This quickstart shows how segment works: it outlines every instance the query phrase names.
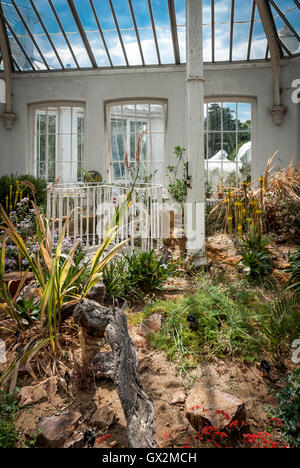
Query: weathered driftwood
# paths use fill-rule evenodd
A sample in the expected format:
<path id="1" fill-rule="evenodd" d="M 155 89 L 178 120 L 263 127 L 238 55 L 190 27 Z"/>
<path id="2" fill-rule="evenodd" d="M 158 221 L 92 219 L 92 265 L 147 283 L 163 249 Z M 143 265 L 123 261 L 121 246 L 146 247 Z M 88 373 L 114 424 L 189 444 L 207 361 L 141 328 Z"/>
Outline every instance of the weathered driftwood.
<path id="1" fill-rule="evenodd" d="M 151 448 L 156 447 L 156 442 L 154 438 L 155 428 L 155 413 L 153 404 L 144 391 L 138 375 L 138 355 L 137 350 L 128 333 L 127 322 L 126 316 L 123 310 L 114 308 L 110 309 L 106 309 L 102 307 L 96 302 L 86 299 L 78 304 L 74 312 L 74 320 L 81 327 L 83 339 L 83 345 L 88 337 L 101 338 L 106 331 L 107 340 L 112 350 L 113 355 L 114 383 L 121 402 L 127 423 L 127 435 L 130 448 Z M 86 355 L 85 365 L 91 357 Z"/>

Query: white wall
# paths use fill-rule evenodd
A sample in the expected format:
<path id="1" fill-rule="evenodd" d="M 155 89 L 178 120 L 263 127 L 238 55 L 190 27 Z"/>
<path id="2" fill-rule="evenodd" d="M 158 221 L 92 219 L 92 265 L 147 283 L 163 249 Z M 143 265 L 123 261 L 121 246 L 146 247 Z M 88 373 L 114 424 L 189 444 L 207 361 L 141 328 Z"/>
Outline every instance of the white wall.
<path id="1" fill-rule="evenodd" d="M 16 172 L 22 173 L 30 171 L 29 119 L 28 105 L 35 102 L 53 100 L 77 100 L 86 102 L 86 168 L 99 170 L 105 177 L 107 169 L 105 161 L 104 101 L 113 99 L 134 97 L 165 98 L 169 100 L 168 113 L 168 124 L 166 146 L 166 154 L 171 156 L 174 146 L 186 144 L 185 129 L 185 69 L 181 71 L 136 73 L 92 74 L 92 73 L 77 75 L 71 73 L 17 77 L 13 79 L 13 108 L 18 118 L 12 131 L 7 132 L 0 121 L 0 174 Z M 293 104 L 291 100 L 292 89 L 291 85 L 293 80 L 300 77 L 300 60 L 294 60 L 282 68 L 282 91 L 283 103 L 290 108 L 282 127 L 275 127 L 268 109 L 273 103 L 273 89 L 272 72 L 270 67 L 244 68 L 231 70 L 227 69 L 205 69 L 205 96 L 234 95 L 257 97 L 256 134 L 255 176 L 259 176 L 264 171 L 267 159 L 278 149 L 280 150 L 279 162 L 282 166 L 287 165 L 293 152 L 296 154 L 296 160 L 300 161 L 300 105 Z M 4 111 L 4 106 L 0 104 L 0 113 Z"/>

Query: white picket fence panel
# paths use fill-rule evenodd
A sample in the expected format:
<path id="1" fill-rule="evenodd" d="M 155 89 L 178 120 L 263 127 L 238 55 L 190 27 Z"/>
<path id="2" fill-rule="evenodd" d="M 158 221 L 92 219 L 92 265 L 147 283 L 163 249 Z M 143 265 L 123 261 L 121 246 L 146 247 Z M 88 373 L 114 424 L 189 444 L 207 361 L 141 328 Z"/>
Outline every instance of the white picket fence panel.
<path id="1" fill-rule="evenodd" d="M 127 185 L 119 186 L 107 184 L 64 184 L 49 187 L 47 197 L 47 214 L 53 238 L 61 234 L 65 220 L 70 217 L 66 232 L 66 237 L 75 240 L 80 238 L 86 246 L 87 250 L 93 250 L 97 248 L 103 239 L 106 229 L 118 204 L 123 200 L 130 189 Z M 146 251 L 160 246 L 162 240 L 161 229 L 161 212 L 163 187 L 159 185 L 136 186 L 132 195 L 132 204 L 120 224 L 120 229 L 113 243 L 116 244 L 130 237 L 127 247 L 131 252 L 137 248 Z"/>

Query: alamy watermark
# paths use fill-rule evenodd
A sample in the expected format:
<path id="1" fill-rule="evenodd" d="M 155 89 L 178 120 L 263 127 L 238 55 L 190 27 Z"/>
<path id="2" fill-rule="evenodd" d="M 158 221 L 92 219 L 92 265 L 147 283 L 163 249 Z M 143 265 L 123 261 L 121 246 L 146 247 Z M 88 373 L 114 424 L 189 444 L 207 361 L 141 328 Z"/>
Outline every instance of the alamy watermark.
<path id="1" fill-rule="evenodd" d="M 296 88 L 295 89 L 292 94 L 292 102 L 295 104 L 299 104 L 300 102 L 300 79 L 295 79 L 292 83 L 292 88 Z"/>
<path id="2" fill-rule="evenodd" d="M 292 352 L 292 362 L 295 364 L 300 364 L 300 338 L 295 340 L 294 340 L 292 344 L 292 348 L 296 350 Z"/>
<path id="3" fill-rule="evenodd" d="M 1 364 L 5 364 L 6 362 L 6 345 L 4 341 L 2 340 L 0 340 L 0 362 Z"/>

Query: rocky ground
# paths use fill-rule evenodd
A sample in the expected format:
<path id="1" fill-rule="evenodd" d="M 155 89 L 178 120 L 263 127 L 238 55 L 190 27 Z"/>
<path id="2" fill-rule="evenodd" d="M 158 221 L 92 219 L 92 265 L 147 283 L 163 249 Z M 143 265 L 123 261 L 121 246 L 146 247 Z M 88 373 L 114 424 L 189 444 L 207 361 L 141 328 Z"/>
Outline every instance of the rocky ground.
<path id="1" fill-rule="evenodd" d="M 274 397 L 269 393 L 278 383 L 265 377 L 259 365 L 246 365 L 242 362 L 236 361 L 225 362 L 217 359 L 200 365 L 192 373 L 192 379 L 187 380 L 179 375 L 175 366 L 166 359 L 164 353 L 152 350 L 147 340 L 137 334 L 137 328 L 132 326 L 130 333 L 139 350 L 140 368 L 140 376 L 144 389 L 154 402 L 156 413 L 156 439 L 159 447 L 182 447 L 190 437 L 194 442 L 196 432 L 188 420 L 193 406 L 199 406 L 211 411 L 211 415 L 201 414 L 212 424 L 216 425 L 214 411 L 221 409 L 230 412 L 233 421 L 237 418 L 246 420 L 253 432 L 264 431 L 269 424 L 263 407 L 275 404 Z M 126 423 L 119 398 L 112 382 L 106 381 L 92 382 L 89 390 L 75 390 L 71 381 L 69 392 L 63 389 L 62 378 L 51 377 L 44 383 L 22 388 L 20 398 L 24 405 L 17 415 L 16 426 L 25 439 L 37 433 L 38 445 L 50 447 L 78 447 L 85 446 L 83 438 L 87 428 L 97 436 L 96 448 L 115 447 L 123 448 L 127 446 Z M 216 398 L 215 394 L 203 394 L 203 388 L 222 393 Z M 244 405 L 244 411 L 238 416 L 240 405 Z"/>
<path id="2" fill-rule="evenodd" d="M 279 387 L 279 376 L 274 373 L 266 377 L 258 363 L 247 364 L 237 359 L 225 361 L 214 358 L 202 363 L 187 376 L 179 374 L 176 365 L 167 360 L 164 353 L 153 349 L 147 338 L 148 331 L 156 332 L 161 327 L 161 316 L 156 316 L 152 321 L 139 325 L 129 318 L 129 333 L 138 350 L 140 378 L 145 391 L 153 401 L 156 414 L 156 440 L 159 447 L 183 447 L 188 440 L 191 447 L 200 445 L 195 439 L 200 419 L 222 428 L 229 423 L 215 417 L 217 410 L 226 410 L 232 419 L 246 420 L 248 430 L 255 433 L 265 430 L 269 424 L 264 407 L 276 404 L 270 389 Z M 126 422 L 118 395 L 111 380 L 81 377 L 75 363 L 80 360 L 80 351 L 76 327 L 71 322 L 66 324 L 68 335 L 63 347 L 66 351 L 55 367 L 47 366 L 43 371 L 44 379 L 34 382 L 27 368 L 20 369 L 18 385 L 21 389 L 19 397 L 22 407 L 16 416 L 16 426 L 21 435 L 20 444 L 37 441 L 37 446 L 74 448 L 87 446 L 84 435 L 91 440 L 96 436 L 95 448 L 127 447 Z M 214 274 L 221 271 L 234 280 L 238 278 L 236 264 L 239 259 L 232 241 L 227 236 L 219 235 L 208 239 L 207 249 L 210 269 Z M 193 278 L 173 278 L 167 282 L 163 298 L 169 299 L 182 296 L 188 291 L 192 292 L 196 284 Z M 289 251 L 296 247 L 284 245 L 279 247 L 271 246 L 276 257 L 276 267 L 275 274 L 279 281 L 283 280 L 283 271 L 286 267 Z M 134 314 L 142 309 L 144 304 L 140 304 L 134 310 Z M 108 346 L 103 342 L 102 351 L 109 350 Z M 279 433 L 275 430 L 274 437 L 280 440 Z M 5 368 L 0 365 L 0 372 Z"/>

